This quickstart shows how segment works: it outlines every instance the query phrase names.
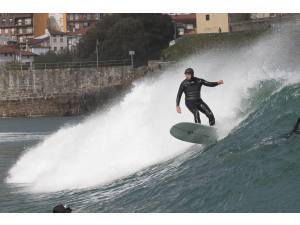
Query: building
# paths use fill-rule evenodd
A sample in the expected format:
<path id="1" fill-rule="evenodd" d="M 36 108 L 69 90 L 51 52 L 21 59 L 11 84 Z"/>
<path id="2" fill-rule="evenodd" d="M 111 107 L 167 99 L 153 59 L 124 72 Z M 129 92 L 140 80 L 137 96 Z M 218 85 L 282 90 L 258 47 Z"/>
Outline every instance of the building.
<path id="1" fill-rule="evenodd" d="M 192 13 L 188 14 L 171 14 L 172 21 L 174 22 L 174 27 L 176 31 L 176 37 L 185 35 L 186 34 L 191 34 L 196 33 L 196 14 Z"/>
<path id="2" fill-rule="evenodd" d="M 49 19 L 49 14 L 47 13 L 34 13 L 33 16 L 34 35 L 34 37 L 36 37 L 40 36 L 44 34 L 47 27 L 48 27 Z"/>
<path id="3" fill-rule="evenodd" d="M 50 49 L 50 37 L 48 36 L 44 37 L 42 37 L 30 40 L 29 44 L 28 42 L 29 48 L 29 50 L 33 53 L 37 55 L 44 55 L 48 53 Z"/>
<path id="4" fill-rule="evenodd" d="M 261 19 L 273 17 L 279 17 L 284 15 L 286 14 L 280 13 L 251 13 L 250 16 L 250 18 L 254 20 L 259 19 Z"/>
<path id="5" fill-rule="evenodd" d="M 25 42 L 26 39 L 35 37 L 34 36 L 33 15 L 33 13 L 0 13 L 0 35 L 2 35 L 10 37 L 15 40 L 19 42 Z"/>
<path id="6" fill-rule="evenodd" d="M 196 16 L 197 30 L 197 34 L 210 33 L 214 33 L 229 32 L 229 14 L 227 13 L 197 13 Z"/>
<path id="7" fill-rule="evenodd" d="M 96 22 L 102 19 L 104 15 L 103 13 L 67 13 L 66 16 L 66 20 L 67 32 L 77 32 L 85 28 L 93 26 Z"/>
<path id="8" fill-rule="evenodd" d="M 49 13 L 48 16 L 48 24 L 47 28 L 50 30 L 54 30 L 64 32 L 68 31 L 67 30 L 67 26 L 66 13 Z"/>
<path id="9" fill-rule="evenodd" d="M 34 60 L 34 58 L 36 55 L 32 53 L 27 51 L 23 51 L 18 49 L 14 46 L 3 46 L 1 47 L 0 48 L 0 65 L 1 65 L 12 62 L 20 62 L 24 64 L 27 63 L 32 63 Z"/>
<path id="10" fill-rule="evenodd" d="M 51 31 L 50 29 L 49 34 L 49 44 L 50 50 L 56 53 L 59 53 L 64 51 L 68 49 L 68 41 L 67 34 L 65 32 L 57 31 Z"/>
<path id="11" fill-rule="evenodd" d="M 81 38 L 82 38 L 82 34 L 77 32 L 68 32 L 67 35 L 68 50 L 71 52 L 73 52 L 77 50 L 77 47 L 79 43 Z"/>
<path id="12" fill-rule="evenodd" d="M 6 45 L 16 45 L 17 43 L 17 41 L 12 39 L 13 38 L 10 38 L 6 36 L 0 36 L 0 46 L 3 45 L 1 46 Z"/>

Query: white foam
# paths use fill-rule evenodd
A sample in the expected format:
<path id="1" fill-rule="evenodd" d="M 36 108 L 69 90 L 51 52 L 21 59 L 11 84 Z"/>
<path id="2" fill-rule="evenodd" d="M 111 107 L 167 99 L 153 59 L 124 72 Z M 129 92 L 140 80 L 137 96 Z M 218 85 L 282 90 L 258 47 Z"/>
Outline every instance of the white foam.
<path id="1" fill-rule="evenodd" d="M 108 183 L 131 174 L 151 165 L 171 158 L 183 152 L 191 145 L 177 140 L 170 136 L 169 129 L 173 124 L 183 121 L 193 121 L 193 117 L 184 106 L 184 98 L 181 102 L 182 115 L 177 114 L 175 110 L 175 99 L 180 82 L 184 79 L 183 70 L 188 67 L 194 67 L 195 75 L 211 81 L 224 80 L 225 84 L 214 88 L 202 87 L 202 96 L 215 114 L 218 129 L 222 137 L 226 136 L 234 126 L 238 124 L 241 118 L 237 118 L 237 112 L 240 108 L 241 99 L 247 94 L 247 88 L 254 86 L 260 80 L 272 78 L 276 73 L 281 77 L 287 74 L 281 71 L 275 73 L 273 68 L 269 70 L 266 58 L 273 47 L 272 43 L 276 38 L 268 36 L 245 48 L 203 52 L 197 55 L 192 56 L 174 65 L 164 72 L 157 78 L 150 78 L 137 81 L 132 91 L 124 97 L 124 100 L 101 112 L 96 113 L 87 120 L 75 126 L 61 129 L 38 145 L 28 150 L 9 171 L 7 182 L 12 183 L 25 183 L 29 185 L 31 191 L 37 191 L 46 192 L 67 189 L 84 188 Z M 201 114 L 203 123 L 208 124 L 207 118 Z M 273 56 L 272 63 L 276 63 L 277 58 Z"/>

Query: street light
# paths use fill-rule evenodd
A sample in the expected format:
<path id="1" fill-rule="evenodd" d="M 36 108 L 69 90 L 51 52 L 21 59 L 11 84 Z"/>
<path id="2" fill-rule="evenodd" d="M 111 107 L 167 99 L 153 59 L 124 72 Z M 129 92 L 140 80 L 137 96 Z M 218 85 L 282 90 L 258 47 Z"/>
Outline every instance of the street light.
<path id="1" fill-rule="evenodd" d="M 131 61 L 132 69 L 134 67 L 133 58 L 134 54 L 135 56 L 135 51 L 131 51 L 133 50 L 129 51 L 129 55 L 131 56 Z"/>

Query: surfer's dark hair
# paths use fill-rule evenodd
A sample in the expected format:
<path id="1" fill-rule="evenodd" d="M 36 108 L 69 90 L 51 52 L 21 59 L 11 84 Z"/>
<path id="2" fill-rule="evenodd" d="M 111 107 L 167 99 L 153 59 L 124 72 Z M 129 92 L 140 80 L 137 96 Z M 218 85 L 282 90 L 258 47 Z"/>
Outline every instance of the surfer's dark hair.
<path id="1" fill-rule="evenodd" d="M 191 74 L 193 77 L 194 73 L 194 70 L 191 68 L 187 68 L 184 73 L 185 74 Z"/>

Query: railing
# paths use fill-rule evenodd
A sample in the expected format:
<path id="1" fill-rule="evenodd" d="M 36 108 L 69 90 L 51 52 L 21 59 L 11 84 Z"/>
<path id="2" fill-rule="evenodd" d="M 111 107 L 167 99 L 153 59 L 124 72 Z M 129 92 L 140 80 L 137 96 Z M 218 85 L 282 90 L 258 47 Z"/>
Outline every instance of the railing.
<path id="1" fill-rule="evenodd" d="M 122 59 L 124 60 L 119 60 L 97 61 L 70 62 L 50 63 L 35 63 L 15 64 L 8 64 L 3 67 L 7 70 L 32 70 L 51 69 L 55 69 L 76 68 L 94 68 L 112 66 L 124 66 L 131 65 L 131 60 L 129 59 Z"/>

